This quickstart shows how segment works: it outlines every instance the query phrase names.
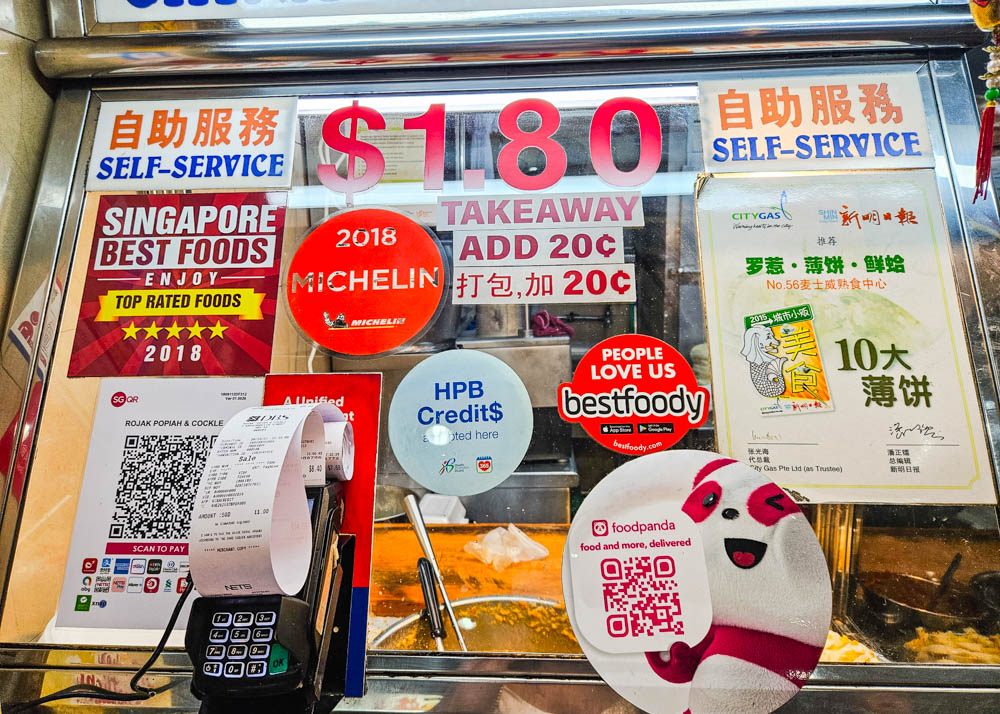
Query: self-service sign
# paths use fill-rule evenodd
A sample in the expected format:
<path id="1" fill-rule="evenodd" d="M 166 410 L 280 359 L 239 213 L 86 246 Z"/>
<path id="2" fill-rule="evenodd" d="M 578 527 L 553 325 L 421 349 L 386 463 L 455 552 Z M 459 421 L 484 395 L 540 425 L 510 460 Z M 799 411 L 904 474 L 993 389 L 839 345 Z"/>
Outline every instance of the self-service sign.
<path id="1" fill-rule="evenodd" d="M 87 191 L 168 189 L 279 188 L 290 186 L 297 101 L 295 97 L 261 97 L 218 100 L 184 100 L 105 102 L 100 109 L 87 179 Z"/>
<path id="2" fill-rule="evenodd" d="M 286 293 L 291 314 L 302 331 L 318 345 L 335 353 L 354 356 L 370 356 L 389 352 L 417 338 L 429 325 L 441 306 L 446 279 L 445 265 L 439 243 L 430 231 L 405 215 L 385 209 L 365 208 L 338 213 L 311 232 L 299 247 L 290 263 L 287 276 Z"/>
<path id="3" fill-rule="evenodd" d="M 934 158 L 925 118 L 923 102 L 917 77 L 912 73 L 889 73 L 876 75 L 834 75 L 822 78 L 767 76 L 751 80 L 743 77 L 699 82 L 699 90 L 705 170 L 709 172 L 730 172 L 933 167 Z M 754 208 L 768 209 L 764 206 L 743 209 L 752 213 Z"/>
<path id="4" fill-rule="evenodd" d="M 558 391 L 558 411 L 563 420 L 579 423 L 591 437 L 609 449 L 631 455 L 640 455 L 666 449 L 674 445 L 691 429 L 703 425 L 708 418 L 709 392 L 698 385 L 691 367 L 673 347 L 653 337 L 632 334 L 612 337 L 598 344 L 586 353 L 575 370 L 572 382 L 561 384 Z"/>

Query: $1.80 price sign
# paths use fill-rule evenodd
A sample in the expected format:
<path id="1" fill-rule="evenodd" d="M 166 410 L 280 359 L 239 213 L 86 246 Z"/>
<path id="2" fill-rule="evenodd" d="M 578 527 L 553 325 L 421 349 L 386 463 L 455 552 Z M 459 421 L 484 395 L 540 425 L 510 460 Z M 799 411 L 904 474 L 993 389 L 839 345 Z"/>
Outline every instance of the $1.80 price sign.
<path id="1" fill-rule="evenodd" d="M 660 121 L 652 106 L 638 98 L 620 97 L 603 102 L 595 111 L 590 124 L 590 159 L 597 176 L 610 186 L 625 188 L 640 186 L 656 175 L 661 159 L 662 143 Z M 540 191 L 551 187 L 565 176 L 568 161 L 565 149 L 553 137 L 561 122 L 559 108 L 547 101 L 536 97 L 512 101 L 502 109 L 498 118 L 499 131 L 510 141 L 500 149 L 497 159 L 497 170 L 501 179 L 512 188 L 525 191 Z M 335 110 L 325 119 L 322 129 L 323 140 L 330 148 L 347 156 L 345 176 L 340 176 L 334 164 L 318 164 L 317 175 L 322 184 L 333 191 L 345 194 L 347 205 L 353 205 L 353 195 L 374 187 L 381 179 L 386 169 L 385 158 L 379 148 L 358 138 L 359 122 L 364 122 L 368 130 L 386 130 L 386 120 L 380 112 L 355 100 L 352 105 Z M 445 146 L 445 104 L 431 104 L 426 113 L 403 120 L 403 129 L 423 130 L 425 135 L 423 187 L 426 191 L 443 189 Z M 633 114 L 638 124 L 639 159 L 635 167 L 627 171 L 620 170 L 614 163 L 611 142 L 612 120 L 622 112 Z M 536 148 L 543 154 L 545 168 L 537 173 L 525 174 L 518 164 L 518 156 L 527 148 Z M 540 119 L 538 127 L 532 131 L 521 129 L 518 119 L 526 113 L 536 114 Z M 357 159 L 364 161 L 364 171 L 356 176 Z"/>

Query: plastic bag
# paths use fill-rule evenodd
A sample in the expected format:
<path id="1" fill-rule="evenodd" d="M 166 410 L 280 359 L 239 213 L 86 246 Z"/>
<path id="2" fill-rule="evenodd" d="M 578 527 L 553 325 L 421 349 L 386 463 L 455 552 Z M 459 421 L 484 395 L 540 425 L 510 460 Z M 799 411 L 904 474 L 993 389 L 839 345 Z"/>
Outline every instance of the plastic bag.
<path id="1" fill-rule="evenodd" d="M 484 562 L 492 565 L 496 571 L 501 571 L 513 563 L 544 559 L 550 552 L 542 545 L 534 541 L 512 523 L 505 527 L 498 527 L 478 536 L 476 540 L 465 544 L 464 550 Z"/>

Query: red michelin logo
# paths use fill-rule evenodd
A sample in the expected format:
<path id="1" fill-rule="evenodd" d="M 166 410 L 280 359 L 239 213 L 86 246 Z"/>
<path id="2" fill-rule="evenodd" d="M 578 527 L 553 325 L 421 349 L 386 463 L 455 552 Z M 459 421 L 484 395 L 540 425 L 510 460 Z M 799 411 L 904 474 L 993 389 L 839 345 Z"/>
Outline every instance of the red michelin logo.
<path id="1" fill-rule="evenodd" d="M 115 407 L 120 407 L 128 403 L 135 403 L 139 400 L 138 396 L 132 395 L 126 395 L 123 391 L 118 391 L 111 396 L 111 405 Z"/>

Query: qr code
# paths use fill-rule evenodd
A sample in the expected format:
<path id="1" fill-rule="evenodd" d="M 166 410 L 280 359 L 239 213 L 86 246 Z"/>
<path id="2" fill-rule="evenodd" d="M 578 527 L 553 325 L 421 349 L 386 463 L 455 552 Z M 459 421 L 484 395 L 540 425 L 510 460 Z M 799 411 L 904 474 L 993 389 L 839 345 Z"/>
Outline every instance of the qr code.
<path id="1" fill-rule="evenodd" d="M 603 580 L 604 609 L 607 614 L 607 631 L 611 637 L 640 636 L 653 636 L 660 633 L 672 633 L 679 635 L 684 633 L 681 606 L 677 585 L 673 577 L 676 573 L 674 560 L 669 556 L 637 556 L 622 559 L 610 558 L 601 561 L 601 573 Z"/>
<path id="2" fill-rule="evenodd" d="M 191 512 L 205 462 L 215 437 L 204 435 L 187 436 L 171 435 L 129 435 L 125 440 L 115 497 L 115 507 L 109 534 L 110 539 L 137 539 L 186 540 L 189 536 Z"/>

